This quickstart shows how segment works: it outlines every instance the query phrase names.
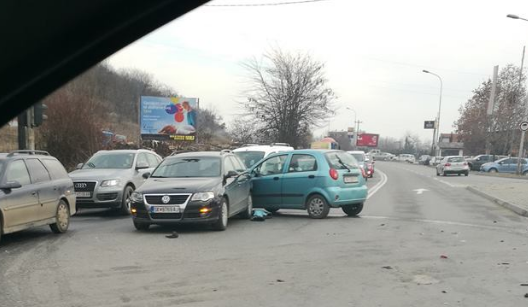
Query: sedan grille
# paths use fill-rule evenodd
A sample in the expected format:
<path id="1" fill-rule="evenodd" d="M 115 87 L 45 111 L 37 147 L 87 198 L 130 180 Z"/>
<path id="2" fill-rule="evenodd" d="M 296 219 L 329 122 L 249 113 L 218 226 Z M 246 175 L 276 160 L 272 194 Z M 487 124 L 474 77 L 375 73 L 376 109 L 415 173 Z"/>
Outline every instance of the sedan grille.
<path id="1" fill-rule="evenodd" d="M 182 215 L 181 213 L 151 213 L 150 215 L 152 219 L 172 219 L 177 220 L 181 219 Z"/>
<path id="2" fill-rule="evenodd" d="M 167 194 L 169 195 L 145 195 L 146 202 L 149 204 L 166 205 L 173 205 L 184 204 L 190 196 L 190 194 L 183 194 L 173 195 Z"/>

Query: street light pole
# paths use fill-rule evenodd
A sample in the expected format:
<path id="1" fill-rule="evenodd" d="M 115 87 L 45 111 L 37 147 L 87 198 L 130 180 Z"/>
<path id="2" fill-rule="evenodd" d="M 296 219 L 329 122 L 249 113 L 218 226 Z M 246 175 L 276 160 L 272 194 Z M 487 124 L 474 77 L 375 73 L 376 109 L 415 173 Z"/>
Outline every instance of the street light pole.
<path id="1" fill-rule="evenodd" d="M 357 114 L 355 110 L 349 107 L 347 107 L 345 108 L 353 112 L 354 112 L 354 141 L 353 148 L 356 149 L 357 145 L 357 139 L 358 133 L 356 127 L 358 125 L 357 120 Z"/>
<path id="2" fill-rule="evenodd" d="M 521 167 L 522 167 L 521 160 L 523 157 L 524 146 L 525 138 L 525 134 L 526 134 L 524 130 L 522 130 L 518 156 L 518 162 L 516 170 L 516 174 L 520 175 L 522 170 Z M 528 100 L 525 100 L 525 113 L 523 117 L 523 120 L 528 120 Z M 524 21 L 528 21 L 528 19 L 523 18 L 513 14 L 508 14 L 507 17 L 510 18 L 515 19 L 519 19 Z M 519 80 L 519 86 L 521 85 L 522 79 L 522 67 L 523 65 L 521 63 L 521 68 Z M 523 58 L 522 63 L 524 63 L 524 48 L 523 51 Z"/>
<path id="3" fill-rule="evenodd" d="M 434 73 L 427 70 L 423 70 L 424 73 L 430 74 L 435 76 L 439 79 L 440 83 L 440 84 L 439 105 L 437 117 L 435 125 L 435 130 L 433 142 L 433 146 L 435 147 L 435 156 L 439 156 L 439 149 L 438 144 L 440 136 L 440 126 L 441 110 L 442 98 L 443 86 L 443 82 L 442 78 L 438 75 Z"/>

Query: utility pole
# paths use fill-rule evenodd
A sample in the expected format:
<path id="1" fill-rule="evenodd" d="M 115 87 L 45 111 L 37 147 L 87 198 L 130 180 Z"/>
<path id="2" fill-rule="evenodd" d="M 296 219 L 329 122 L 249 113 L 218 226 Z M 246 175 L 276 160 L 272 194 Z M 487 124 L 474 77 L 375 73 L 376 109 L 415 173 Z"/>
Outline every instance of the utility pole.
<path id="1" fill-rule="evenodd" d="M 23 111 L 23 112 L 19 114 L 17 119 L 18 123 L 18 146 L 19 150 L 23 150 L 28 149 L 27 142 L 27 137 L 26 130 L 28 122 L 28 115 L 27 111 Z"/>
<path id="2" fill-rule="evenodd" d="M 355 146 L 354 146 L 357 150 L 357 145 L 359 130 L 360 124 L 364 122 L 357 120 L 356 122 L 357 128 L 355 134 Z"/>
<path id="3" fill-rule="evenodd" d="M 490 98 L 488 104 L 486 120 L 486 155 L 489 155 L 491 152 L 491 144 L 490 137 L 491 139 L 492 117 L 494 109 L 496 92 L 496 85 L 497 83 L 499 66 L 497 64 L 494 68 L 493 73 L 492 86 L 490 94 Z"/>
<path id="4" fill-rule="evenodd" d="M 516 175 L 521 175 L 522 169 L 521 159 L 523 158 L 524 145 L 525 137 L 525 131 L 523 130 L 522 129 L 521 134 L 520 143 L 518 157 L 518 162 L 516 170 Z M 523 51 L 522 55 L 521 66 L 519 76 L 519 80 L 518 87 L 519 85 L 519 90 L 521 89 L 523 73 L 523 69 L 525 54 L 525 46 L 523 46 Z M 528 119 L 528 100 L 527 102 L 525 98 L 525 110 L 523 118 L 524 120 Z"/>

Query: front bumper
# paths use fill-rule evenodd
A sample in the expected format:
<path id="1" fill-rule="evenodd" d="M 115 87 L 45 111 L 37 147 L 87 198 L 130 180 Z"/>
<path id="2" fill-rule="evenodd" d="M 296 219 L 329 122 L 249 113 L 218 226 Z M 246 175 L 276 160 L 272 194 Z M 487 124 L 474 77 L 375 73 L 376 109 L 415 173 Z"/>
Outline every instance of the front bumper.
<path id="1" fill-rule="evenodd" d="M 125 188 L 120 186 L 112 187 L 100 187 L 98 182 L 95 182 L 93 189 L 89 188 L 85 190 L 76 188 L 74 192 L 89 192 L 91 196 L 89 197 L 83 197 L 77 196 L 76 201 L 77 208 L 120 208 L 122 205 L 123 189 Z M 84 182 L 83 180 L 78 182 L 73 182 L 75 187 L 75 183 Z"/>
<path id="2" fill-rule="evenodd" d="M 150 205 L 143 202 L 131 202 L 131 208 L 133 220 L 143 223 L 154 224 L 192 224 L 201 223 L 210 224 L 216 222 L 220 217 L 220 201 L 215 199 L 206 202 L 196 201 L 190 201 L 184 206 L 180 206 L 182 212 L 178 213 L 153 213 L 150 209 L 154 206 L 161 206 L 159 205 Z M 206 213 L 201 213 L 199 209 L 206 208 L 210 209 L 210 211 Z"/>

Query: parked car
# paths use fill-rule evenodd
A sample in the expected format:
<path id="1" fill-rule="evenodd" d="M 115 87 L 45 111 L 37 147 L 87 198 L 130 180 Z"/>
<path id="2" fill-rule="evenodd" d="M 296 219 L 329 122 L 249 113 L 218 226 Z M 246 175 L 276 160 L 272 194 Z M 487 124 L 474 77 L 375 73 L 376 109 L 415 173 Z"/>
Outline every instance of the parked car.
<path id="1" fill-rule="evenodd" d="M 233 151 L 242 161 L 248 169 L 264 158 L 273 153 L 295 150 L 289 144 L 281 143 L 273 143 L 270 145 L 251 145 L 238 148 Z"/>
<path id="2" fill-rule="evenodd" d="M 516 173 L 517 169 L 518 162 L 518 158 L 514 157 L 507 157 L 493 162 L 489 162 L 482 165 L 480 169 L 481 172 L 500 173 Z M 523 158 L 521 161 L 521 173 L 526 176 L 528 175 L 528 159 Z"/>
<path id="3" fill-rule="evenodd" d="M 43 151 L 26 150 L 0 154 L 0 240 L 2 235 L 19 231 L 32 227 L 48 225 L 54 233 L 63 233 L 67 231 L 70 223 L 70 216 L 76 213 L 76 199 L 73 189 L 73 184 L 62 164 L 55 158 Z"/>
<path id="4" fill-rule="evenodd" d="M 296 150 L 292 151 L 273 154 L 251 168 L 253 203 L 255 207 L 262 208 L 272 212 L 282 209 L 294 209 L 307 210 L 309 217 L 319 219 L 324 218 L 328 215 L 330 208 L 341 208 L 348 216 L 355 216 L 362 211 L 367 195 L 367 185 L 362 170 L 353 156 L 343 151 L 337 150 Z"/>
<path id="5" fill-rule="evenodd" d="M 468 177 L 469 173 L 469 167 L 467 162 L 463 156 L 445 156 L 441 161 L 436 167 L 436 175 L 438 176 L 443 175 L 441 176 L 446 176 L 449 174 L 456 174 L 460 175 L 463 174 Z"/>
<path id="6" fill-rule="evenodd" d="M 419 157 L 418 163 L 421 165 L 429 165 L 431 158 L 431 156 L 427 155 L 423 155 Z"/>
<path id="7" fill-rule="evenodd" d="M 372 177 L 373 173 L 373 165 L 367 157 L 364 151 L 347 151 L 347 153 L 351 154 L 355 159 L 358 163 L 359 166 L 363 169 L 364 177 L 367 180 Z"/>
<path id="8" fill-rule="evenodd" d="M 131 195 L 131 209 L 134 225 L 137 230 L 146 230 L 153 224 L 170 224 L 193 223 L 209 224 L 216 230 L 226 230 L 229 218 L 239 214 L 246 219 L 252 215 L 252 199 L 250 193 L 250 176 L 241 160 L 229 151 L 221 152 L 193 152 L 177 154 L 166 158 L 151 174 L 147 173 L 143 176 L 148 180 Z"/>
<path id="9" fill-rule="evenodd" d="M 77 167 L 77 169 L 69 174 L 74 182 L 74 186 L 77 197 L 77 208 L 111 208 L 119 211 L 123 214 L 129 214 L 130 210 L 128 200 L 134 190 L 141 186 L 145 180 L 142 175 L 150 172 L 161 162 L 162 158 L 154 152 L 147 150 L 139 149 L 141 150 L 102 150 L 97 152 L 85 163 L 80 163 Z"/>
<path id="10" fill-rule="evenodd" d="M 473 158 L 467 160 L 469 166 L 471 170 L 479 171 L 482 165 L 489 162 L 493 162 L 506 157 L 505 156 L 493 155 L 486 155 L 482 154 L 484 155 L 479 155 Z"/>
<path id="11" fill-rule="evenodd" d="M 400 154 L 397 158 L 398 161 L 411 163 L 415 163 L 415 156 L 411 154 Z"/>
<path id="12" fill-rule="evenodd" d="M 395 160 L 396 156 L 390 153 L 384 152 L 380 152 L 382 153 L 377 153 L 373 154 L 373 156 L 375 160 L 384 161 L 391 161 Z"/>

